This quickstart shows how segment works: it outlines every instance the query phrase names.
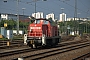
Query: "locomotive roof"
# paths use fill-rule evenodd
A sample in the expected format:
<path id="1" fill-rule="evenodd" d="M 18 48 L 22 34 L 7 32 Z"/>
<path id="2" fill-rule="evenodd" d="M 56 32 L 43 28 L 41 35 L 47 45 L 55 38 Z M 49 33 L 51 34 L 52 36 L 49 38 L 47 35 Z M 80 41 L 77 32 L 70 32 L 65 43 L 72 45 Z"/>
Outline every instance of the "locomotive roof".
<path id="1" fill-rule="evenodd" d="M 34 20 L 45 20 L 50 21 L 48 19 L 44 18 L 39 18 Z"/>
<path id="2" fill-rule="evenodd" d="M 49 21 L 52 26 L 56 26 L 56 23 L 52 20 L 44 18 L 39 18 L 34 20 L 44 20 Z"/>

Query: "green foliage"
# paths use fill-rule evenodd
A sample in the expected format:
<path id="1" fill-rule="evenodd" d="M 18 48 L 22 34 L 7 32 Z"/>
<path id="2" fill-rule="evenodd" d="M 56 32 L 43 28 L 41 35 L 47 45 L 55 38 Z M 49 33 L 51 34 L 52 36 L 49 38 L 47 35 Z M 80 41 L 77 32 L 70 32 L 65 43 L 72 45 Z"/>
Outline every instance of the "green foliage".
<path id="1" fill-rule="evenodd" d="M 76 21 L 70 20 L 72 21 L 59 22 L 58 25 L 60 25 L 60 31 L 62 32 L 67 29 L 67 26 L 70 26 L 70 30 L 71 28 L 73 31 L 74 26 L 76 28 L 80 28 L 78 29 L 84 33 L 86 33 L 86 27 L 87 29 L 87 33 L 90 33 L 90 21 L 85 22 L 87 21 Z M 17 21 L 15 20 L 1 20 L 0 23 L 0 27 L 4 27 L 4 23 L 7 23 L 7 25 L 6 29 L 12 30 L 13 29 L 17 29 Z M 31 22 L 23 22 L 19 21 L 19 29 L 22 30 L 27 31 L 28 25 L 34 22 L 35 18 L 31 18 L 30 21 Z M 51 19 L 51 18 L 50 17 L 50 19 Z"/>
<path id="2" fill-rule="evenodd" d="M 16 21 L 12 20 L 1 20 L 0 25 L 0 27 L 4 27 L 4 23 L 7 23 L 7 27 L 5 28 L 10 29 L 12 29 L 16 27 Z"/>
<path id="3" fill-rule="evenodd" d="M 73 28 L 77 29 L 77 28 L 84 33 L 86 33 L 86 29 L 87 29 L 87 33 L 90 33 L 90 21 L 85 22 L 87 21 L 75 21 L 71 20 L 71 21 L 60 22 L 58 23 L 60 26 L 61 33 L 64 29 L 65 31 L 65 27 L 67 30 L 67 26 L 70 26 L 70 29 L 74 30 L 73 29 Z"/>
<path id="4" fill-rule="evenodd" d="M 52 20 L 51 16 L 49 19 L 48 17 L 48 20 Z"/>
<path id="5" fill-rule="evenodd" d="M 13 29 L 17 29 L 17 21 L 15 20 L 1 20 L 0 25 L 0 27 L 4 27 L 4 23 L 7 23 L 7 25 L 6 29 L 12 30 Z M 23 22 L 19 21 L 19 29 L 21 30 L 25 29 L 23 30 L 27 30 L 27 28 L 30 23 L 31 22 Z"/>
<path id="6" fill-rule="evenodd" d="M 35 20 L 35 18 L 31 16 L 30 20 L 30 24 L 34 22 Z"/>

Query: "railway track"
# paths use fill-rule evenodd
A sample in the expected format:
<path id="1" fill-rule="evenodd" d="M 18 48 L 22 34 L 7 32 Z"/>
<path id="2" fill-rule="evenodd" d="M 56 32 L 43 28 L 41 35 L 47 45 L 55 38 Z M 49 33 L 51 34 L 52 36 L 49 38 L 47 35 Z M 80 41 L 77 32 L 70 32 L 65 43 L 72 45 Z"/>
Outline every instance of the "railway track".
<path id="1" fill-rule="evenodd" d="M 20 57 L 24 58 L 25 60 L 32 59 L 37 59 L 35 60 L 39 59 L 42 59 L 46 57 L 47 57 L 58 54 L 66 52 L 73 50 L 79 49 L 87 46 L 90 46 L 90 43 L 88 42 L 84 42 L 86 43 L 77 43 L 79 44 L 74 43 L 69 45 L 66 44 L 62 44 L 62 46 L 60 45 L 57 46 L 52 48 L 46 49 L 38 48 L 40 49 L 34 49 L 26 48 L 28 49 L 17 50 L 13 51 L 5 52 L 0 53 L 0 58 L 4 59 L 2 58 L 4 57 L 6 59 L 11 59 L 15 60 Z"/>
<path id="2" fill-rule="evenodd" d="M 23 41 L 24 40 L 19 40 L 11 41 L 11 43 L 9 40 L 4 40 L 6 41 L 1 40 L 0 43 L 0 49 L 8 49 L 9 48 L 10 49 L 11 48 L 24 46 Z M 68 43 L 65 42 L 59 43 L 59 46 L 69 45 L 72 44 L 85 42 L 87 41 L 72 41 Z M 8 47 L 7 42 L 9 42 L 10 42 L 10 44 Z"/>
<path id="3" fill-rule="evenodd" d="M 83 55 L 73 59 L 74 60 L 90 60 L 90 53 L 85 54 Z"/>
<path id="4" fill-rule="evenodd" d="M 69 46 L 64 48 L 62 47 L 61 49 L 57 49 L 49 51 L 43 52 L 36 54 L 28 56 L 22 57 L 26 60 L 30 59 L 33 60 L 39 60 L 50 56 L 62 53 L 67 52 L 73 50 L 74 50 L 88 46 L 90 46 L 90 44 L 86 43 L 84 44 L 77 45 Z"/>
<path id="5" fill-rule="evenodd" d="M 10 48 L 23 46 L 24 44 L 23 45 L 23 40 L 17 40 L 13 41 L 7 40 L 0 40 L 0 49 L 5 49 Z M 9 41 L 9 45 L 8 43 Z"/>
<path id="6" fill-rule="evenodd" d="M 0 50 L 4 49 L 5 50 L 9 48 L 10 49 L 17 47 L 21 47 L 26 45 L 22 44 L 24 43 L 20 41 L 20 42 L 17 41 L 19 40 L 15 41 L 11 44 L 8 46 L 6 45 L 8 44 L 2 45 L 0 46 Z M 59 43 L 60 44 L 56 46 L 59 47 L 67 45 L 79 43 L 86 42 L 88 41 L 68 41 L 67 42 L 63 42 Z M 6 40 L 5 43 L 7 42 Z M 1 40 L 1 42 L 2 42 L 2 41 Z M 17 44 L 17 42 L 18 42 L 18 43 Z"/>
<path id="7" fill-rule="evenodd" d="M 10 44 L 14 44 L 23 43 L 23 40 L 0 40 L 0 46 L 7 45 L 7 42 L 10 42 Z"/>

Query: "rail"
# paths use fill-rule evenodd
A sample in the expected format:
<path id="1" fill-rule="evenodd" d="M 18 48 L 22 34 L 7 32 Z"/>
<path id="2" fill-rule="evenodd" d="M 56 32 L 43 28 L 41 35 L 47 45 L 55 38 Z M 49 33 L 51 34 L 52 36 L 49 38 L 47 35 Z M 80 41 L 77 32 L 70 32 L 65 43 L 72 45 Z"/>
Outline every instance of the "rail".
<path id="1" fill-rule="evenodd" d="M 90 58 L 87 57 L 90 57 L 90 52 L 88 53 L 87 53 L 78 57 L 73 59 L 74 60 L 85 60 L 87 58 L 89 60 L 90 60 Z"/>
<path id="2" fill-rule="evenodd" d="M 84 42 L 84 43 L 78 43 L 78 44 L 76 43 L 72 45 L 68 45 L 67 43 L 66 45 L 61 47 L 62 46 L 55 47 L 51 49 L 43 49 L 41 48 L 41 49 L 30 49 L 30 48 L 27 48 L 28 49 L 16 50 L 16 51 L 13 51 L 12 52 L 10 51 L 10 52 L 3 52 L 3 53 L 0 53 L 0 59 L 2 57 L 8 56 L 6 59 L 9 59 L 10 58 L 10 59 L 17 59 L 18 58 L 16 55 L 18 54 L 20 58 L 20 55 L 19 54 L 25 55 L 23 58 L 28 60 L 28 59 L 36 59 L 37 60 L 37 59 L 42 59 L 46 57 L 49 57 L 49 56 L 56 55 L 56 54 L 60 54 L 60 53 L 67 52 L 73 50 L 79 49 L 87 46 L 90 46 L 90 43 L 89 42 L 87 42 L 86 43 Z M 38 53 L 35 53 L 35 52 L 40 51 Z M 39 56 L 39 57 L 35 58 L 36 56 Z M 14 56 L 14 58 L 11 56 L 12 55 Z M 27 54 L 27 52 L 29 53 Z M 26 53 L 27 55 L 25 55 Z M 32 51 L 34 51 L 32 52 Z M 31 54 L 29 55 L 29 54 Z M 34 53 L 33 52 L 34 52 Z M 22 56 L 21 56 L 22 57 Z"/>

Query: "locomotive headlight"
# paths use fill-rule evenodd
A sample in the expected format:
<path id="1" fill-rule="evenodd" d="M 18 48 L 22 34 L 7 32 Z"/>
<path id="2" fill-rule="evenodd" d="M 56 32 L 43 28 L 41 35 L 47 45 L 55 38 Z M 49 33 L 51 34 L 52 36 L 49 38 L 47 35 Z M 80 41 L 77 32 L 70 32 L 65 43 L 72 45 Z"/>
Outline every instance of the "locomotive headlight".
<path id="1" fill-rule="evenodd" d="M 30 28 L 30 33 L 32 31 Z"/>
<path id="2" fill-rule="evenodd" d="M 41 37 L 38 38 L 41 39 Z"/>

